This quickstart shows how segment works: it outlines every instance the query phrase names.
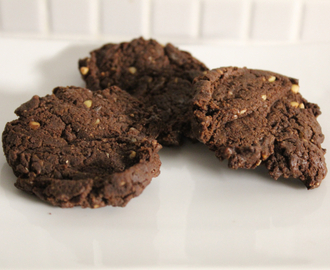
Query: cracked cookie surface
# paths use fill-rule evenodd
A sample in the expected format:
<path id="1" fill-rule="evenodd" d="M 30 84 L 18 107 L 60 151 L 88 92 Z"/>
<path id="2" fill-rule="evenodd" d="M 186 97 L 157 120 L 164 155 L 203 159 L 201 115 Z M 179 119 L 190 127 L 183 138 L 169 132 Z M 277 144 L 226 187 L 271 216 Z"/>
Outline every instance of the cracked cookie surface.
<path id="1" fill-rule="evenodd" d="M 299 178 L 309 190 L 318 187 L 327 174 L 327 167 L 325 161 L 324 155 L 326 151 L 321 146 L 324 140 L 324 136 L 316 117 L 321 114 L 319 107 L 316 104 L 310 103 L 306 100 L 298 93 L 294 93 L 290 92 L 289 94 L 274 104 L 267 116 L 268 125 L 271 133 L 274 137 L 274 152 L 266 159 L 265 164 L 271 176 L 276 180 L 281 176 L 288 178 Z"/>
<path id="2" fill-rule="evenodd" d="M 223 67 L 206 72 L 206 74 L 195 79 L 194 84 L 194 89 L 195 95 L 193 99 L 193 105 L 192 136 L 204 143 L 217 140 L 215 133 L 226 123 L 245 116 L 251 114 L 259 108 L 269 108 L 277 100 L 282 97 L 291 90 L 293 84 L 298 84 L 297 80 L 269 71 L 257 70 L 233 67 Z"/>
<path id="3" fill-rule="evenodd" d="M 79 61 L 79 67 L 81 75 L 86 82 L 87 88 L 94 90 L 103 89 L 113 85 L 117 85 L 139 99 L 147 107 L 154 106 L 159 120 L 159 135 L 157 139 L 161 144 L 169 146 L 179 145 L 182 141 L 184 134 L 190 131 L 190 124 L 188 111 L 190 102 L 193 96 L 192 87 L 192 82 L 195 77 L 201 74 L 208 69 L 205 65 L 196 59 L 189 53 L 178 49 L 171 44 L 163 46 L 154 40 L 146 40 L 139 38 L 131 41 L 118 44 L 107 44 L 98 49 L 91 52 L 89 57 Z"/>
<path id="4" fill-rule="evenodd" d="M 124 206 L 134 197 L 138 196 L 150 182 L 152 178 L 158 176 L 160 165 L 158 152 L 161 147 L 154 138 L 152 134 L 145 135 L 146 125 L 149 132 L 153 131 L 154 116 L 149 114 L 140 102 L 121 89 L 117 87 L 94 92 L 83 88 L 73 87 L 58 87 L 53 90 L 53 94 L 42 97 L 35 96 L 29 101 L 18 108 L 15 112 L 20 118 L 7 124 L 3 133 L 2 139 L 4 152 L 9 164 L 18 178 L 15 186 L 20 189 L 33 194 L 45 201 L 61 207 L 69 207 L 78 206 L 96 208 L 108 205 L 119 206 Z"/>

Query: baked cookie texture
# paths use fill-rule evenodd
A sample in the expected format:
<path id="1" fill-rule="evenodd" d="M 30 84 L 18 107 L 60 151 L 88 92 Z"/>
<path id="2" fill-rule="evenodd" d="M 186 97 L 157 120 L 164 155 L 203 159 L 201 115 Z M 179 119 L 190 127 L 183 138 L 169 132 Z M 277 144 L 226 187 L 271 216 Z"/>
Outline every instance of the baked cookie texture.
<path id="1" fill-rule="evenodd" d="M 290 93 L 286 96 L 274 104 L 267 116 L 268 125 L 271 127 L 270 132 L 275 136 L 274 147 L 274 151 L 265 162 L 271 176 L 276 180 L 281 176 L 287 178 L 292 177 L 301 179 L 308 189 L 318 187 L 327 174 L 327 169 L 324 156 L 326 150 L 321 147 L 324 137 L 321 128 L 316 118 L 321 113 L 319 108 L 316 104 L 310 103 L 299 94 Z"/>
<path id="2" fill-rule="evenodd" d="M 168 146 L 175 146 L 181 144 L 183 135 L 190 132 L 189 107 L 191 100 L 194 95 L 192 85 L 193 79 L 204 72 L 208 69 L 205 65 L 196 59 L 189 53 L 178 49 L 171 44 L 163 46 L 153 39 L 145 40 L 142 37 L 131 41 L 118 44 L 107 44 L 91 52 L 90 57 L 79 60 L 79 70 L 89 89 L 96 90 L 108 88 L 109 86 L 116 85 L 130 93 L 144 103 L 146 107 L 155 107 L 157 116 L 160 120 L 158 124 L 159 132 L 157 139 L 161 144 Z"/>
<path id="3" fill-rule="evenodd" d="M 15 186 L 20 189 L 33 194 L 45 201 L 60 207 L 72 207 L 76 206 L 96 208 L 108 205 L 117 206 L 124 206 L 134 197 L 138 196 L 150 182 L 152 178 L 159 175 L 161 163 L 159 159 L 158 152 L 161 147 L 152 135 L 154 116 L 147 111 L 140 102 L 126 92 L 117 87 L 93 92 L 87 89 L 75 87 L 58 87 L 53 90 L 53 94 L 42 97 L 34 96 L 31 100 L 17 108 L 15 112 L 20 118 L 7 124 L 2 136 L 3 148 L 7 161 L 18 178 Z M 145 135 L 145 127 L 148 127 L 149 134 Z"/>
<path id="4" fill-rule="evenodd" d="M 192 104 L 192 136 L 208 146 L 220 160 L 228 159 L 228 166 L 233 169 L 244 168 L 249 169 L 254 168 L 264 163 L 268 169 L 271 176 L 276 180 L 281 176 L 287 178 L 292 177 L 301 179 L 308 189 L 318 187 L 327 172 L 324 156 L 325 150 L 321 147 L 324 137 L 316 118 L 320 113 L 319 107 L 305 100 L 299 93 L 299 86 L 297 80 L 273 72 L 233 67 L 225 67 L 210 71 L 206 74 L 195 79 L 194 86 L 196 94 Z"/>

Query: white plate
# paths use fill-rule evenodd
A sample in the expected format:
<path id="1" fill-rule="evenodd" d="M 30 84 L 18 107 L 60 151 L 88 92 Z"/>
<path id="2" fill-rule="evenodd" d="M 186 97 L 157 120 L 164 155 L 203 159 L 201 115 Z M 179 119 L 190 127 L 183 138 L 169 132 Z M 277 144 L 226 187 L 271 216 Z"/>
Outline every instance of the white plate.
<path id="1" fill-rule="evenodd" d="M 152 181 L 140 197 L 134 199 L 124 208 L 107 207 L 95 210 L 78 208 L 62 209 L 48 205 L 14 187 L 15 178 L 3 155 L 0 156 L 0 269 L 57 269 L 158 268 L 197 269 L 210 268 L 223 269 L 244 268 L 313 269 L 330 268 L 330 181 L 328 176 L 318 189 L 307 191 L 299 180 L 289 179 L 272 180 L 263 167 L 253 170 L 229 170 L 225 162 L 220 163 L 204 145 L 187 143 L 183 147 L 162 149 L 160 153 L 162 162 L 161 175 Z M 42 96 L 49 94 L 54 87 L 61 85 L 84 85 L 77 70 L 77 59 L 87 56 L 89 51 L 102 44 L 81 44 L 63 41 L 23 40 L 2 38 L 0 42 L 0 85 L 1 101 L 0 112 L 1 128 L 8 121 L 15 119 L 14 109 L 35 94 Z M 230 65 L 244 66 L 271 70 L 301 79 L 301 92 L 308 100 L 319 104 L 323 112 L 319 119 L 326 137 L 323 147 L 329 149 L 330 87 L 329 69 L 330 57 L 329 44 L 320 45 L 288 46 L 259 46 L 255 45 L 237 46 L 182 46 L 212 68 Z"/>

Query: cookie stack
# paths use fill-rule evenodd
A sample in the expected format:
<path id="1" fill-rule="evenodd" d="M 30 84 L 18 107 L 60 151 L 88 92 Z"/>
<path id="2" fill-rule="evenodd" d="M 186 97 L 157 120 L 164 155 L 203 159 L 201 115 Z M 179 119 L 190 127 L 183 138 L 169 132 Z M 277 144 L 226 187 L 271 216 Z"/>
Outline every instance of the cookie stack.
<path id="1" fill-rule="evenodd" d="M 128 43 L 108 44 L 92 52 L 89 57 L 79 61 L 79 69 L 87 88 L 71 87 L 58 87 L 53 90 L 53 94 L 42 97 L 35 96 L 15 111 L 19 118 L 7 124 L 2 137 L 4 153 L 9 164 L 18 178 L 14 186 L 56 206 L 65 207 L 77 206 L 95 208 L 106 206 L 124 206 L 134 197 L 138 196 L 154 177 L 159 176 L 161 163 L 158 154 L 161 146 L 180 146 L 185 136 L 208 146 L 220 160 L 228 159 L 230 168 L 244 168 L 249 169 L 265 164 L 271 176 L 276 179 L 281 176 L 301 179 L 308 189 L 318 187 L 327 172 L 324 156 L 325 150 L 320 147 L 324 137 L 316 118 L 320 113 L 319 107 L 305 100 L 299 93 L 298 80 L 271 72 L 233 67 L 228 67 L 211 70 L 187 52 L 181 51 L 170 44 L 163 46 L 154 40 L 139 38 Z"/>

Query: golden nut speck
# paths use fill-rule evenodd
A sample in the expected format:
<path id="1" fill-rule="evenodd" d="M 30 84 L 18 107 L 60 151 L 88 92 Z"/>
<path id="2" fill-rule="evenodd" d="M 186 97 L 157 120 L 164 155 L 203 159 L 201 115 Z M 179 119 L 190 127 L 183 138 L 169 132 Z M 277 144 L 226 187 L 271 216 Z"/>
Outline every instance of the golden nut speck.
<path id="1" fill-rule="evenodd" d="M 293 84 L 291 88 L 291 91 L 296 94 L 299 92 L 299 85 Z"/>
<path id="2" fill-rule="evenodd" d="M 92 105 L 92 100 L 86 100 L 85 102 L 84 100 L 84 105 L 88 108 L 90 108 Z"/>
<path id="3" fill-rule="evenodd" d="M 40 123 L 38 122 L 33 121 L 29 122 L 29 125 L 31 129 L 36 130 L 40 127 Z"/>
<path id="4" fill-rule="evenodd" d="M 88 71 L 89 73 L 89 68 L 87 67 L 82 67 L 81 66 L 80 71 L 82 75 L 87 75 Z"/>
<path id="5" fill-rule="evenodd" d="M 270 76 L 268 79 L 269 82 L 274 82 L 276 79 L 276 77 L 274 76 Z"/>

